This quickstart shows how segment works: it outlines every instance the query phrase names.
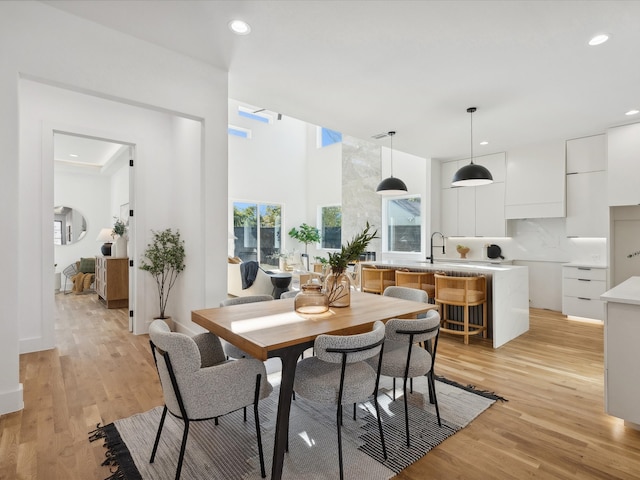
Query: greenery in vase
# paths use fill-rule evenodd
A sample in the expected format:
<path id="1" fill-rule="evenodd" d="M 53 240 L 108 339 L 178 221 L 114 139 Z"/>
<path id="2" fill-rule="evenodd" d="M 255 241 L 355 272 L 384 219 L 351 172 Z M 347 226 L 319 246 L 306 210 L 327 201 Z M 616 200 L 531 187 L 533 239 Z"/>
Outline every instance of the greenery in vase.
<path id="1" fill-rule="evenodd" d="M 331 306 L 338 305 L 338 301 L 349 295 L 349 291 L 345 291 L 345 287 L 338 277 L 345 272 L 349 263 L 357 261 L 368 245 L 373 239 L 377 238 L 377 230 L 371 232 L 371 225 L 367 222 L 363 231 L 353 237 L 353 239 L 342 246 L 339 252 L 330 252 L 328 262 L 332 275 L 327 276 L 326 292 Z"/>
<path id="2" fill-rule="evenodd" d="M 181 239 L 179 231 L 173 232 L 172 229 L 167 229 L 157 232 L 152 230 L 153 238 L 152 242 L 147 245 L 139 268 L 150 273 L 155 279 L 157 286 L 159 298 L 160 318 L 165 318 L 165 310 L 170 292 L 178 276 L 185 269 L 185 255 L 184 240 Z"/>
<path id="3" fill-rule="evenodd" d="M 306 264 L 307 270 L 309 270 L 308 244 L 320 242 L 321 238 L 320 234 L 318 229 L 307 224 L 303 223 L 299 228 L 299 230 L 294 227 L 288 233 L 291 237 L 299 241 L 305 245 L 305 251 L 304 256 L 306 259 Z"/>
<path id="4" fill-rule="evenodd" d="M 116 217 L 113 217 L 115 221 L 114 224 L 111 235 L 115 238 L 116 236 L 120 237 L 124 237 L 126 233 L 126 225 L 123 220 L 120 219 Z"/>
<path id="5" fill-rule="evenodd" d="M 368 245 L 372 240 L 377 238 L 377 229 L 371 233 L 371 225 L 367 221 L 365 229 L 355 236 L 346 245 L 342 245 L 340 252 L 330 252 L 328 262 L 333 273 L 337 275 L 343 273 L 346 269 L 349 263 L 354 262 L 359 259 L 360 255 L 365 252 Z"/>

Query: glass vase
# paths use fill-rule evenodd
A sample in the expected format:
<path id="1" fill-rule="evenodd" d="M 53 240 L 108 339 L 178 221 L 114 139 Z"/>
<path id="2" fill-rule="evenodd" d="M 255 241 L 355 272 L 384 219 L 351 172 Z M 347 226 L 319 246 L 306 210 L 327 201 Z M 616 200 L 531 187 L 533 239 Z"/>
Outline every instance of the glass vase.
<path id="1" fill-rule="evenodd" d="M 344 273 L 336 273 L 332 272 L 327 275 L 325 282 L 325 292 L 329 301 L 329 306 L 334 307 L 348 307 L 350 303 L 351 283 L 349 277 Z"/>
<path id="2" fill-rule="evenodd" d="M 301 285 L 301 292 L 297 294 L 294 300 L 294 305 L 295 311 L 301 314 L 318 314 L 326 312 L 329 308 L 329 303 L 328 298 L 322 290 L 322 286 L 318 284 L 309 283 Z"/>

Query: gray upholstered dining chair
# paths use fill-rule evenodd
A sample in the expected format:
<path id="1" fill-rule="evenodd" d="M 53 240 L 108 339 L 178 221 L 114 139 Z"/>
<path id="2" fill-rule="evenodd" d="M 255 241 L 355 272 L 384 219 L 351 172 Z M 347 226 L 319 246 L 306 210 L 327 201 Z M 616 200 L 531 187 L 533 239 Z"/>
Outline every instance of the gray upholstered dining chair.
<path id="1" fill-rule="evenodd" d="M 407 448 L 410 447 L 410 439 L 407 394 L 407 379 L 427 375 L 429 393 L 435 408 L 439 427 L 441 422 L 435 386 L 434 368 L 440 324 L 440 314 L 435 310 L 430 310 L 423 319 L 391 319 L 386 324 L 385 344 L 380 371 L 380 375 L 394 377 L 394 398 L 395 396 L 395 378 L 403 378 L 403 392 Z M 424 348 L 418 344 L 423 343 Z"/>
<path id="2" fill-rule="evenodd" d="M 266 301 L 271 301 L 275 299 L 270 295 L 263 295 L 242 296 L 226 299 L 220 302 L 220 307 Z M 221 341 L 225 352 L 228 358 L 250 358 L 251 356 L 243 350 L 224 340 Z"/>
<path id="3" fill-rule="evenodd" d="M 290 290 L 281 294 L 280 299 L 293 298 L 300 292 L 296 290 Z"/>
<path id="4" fill-rule="evenodd" d="M 343 404 L 355 404 L 373 397 L 384 457 L 387 458 L 379 406 L 377 400 L 377 395 L 380 373 L 380 360 L 376 368 L 371 367 L 366 360 L 375 357 L 380 358 L 384 346 L 385 326 L 378 320 L 373 326 L 372 331 L 361 334 L 344 336 L 336 335 L 319 335 L 314 342 L 315 356 L 300 360 L 298 364 L 294 384 L 294 391 L 300 396 L 319 403 L 337 406 L 336 417 L 338 444 L 340 479 L 343 480 L 343 462 L 341 429 Z"/>
<path id="5" fill-rule="evenodd" d="M 387 287 L 382 294 L 383 296 L 388 297 L 400 298 L 404 300 L 410 300 L 413 302 L 429 303 L 429 293 L 424 290 L 410 287 L 400 287 L 396 285 L 396 286 Z M 396 378 L 393 376 L 393 399 L 396 400 Z M 431 390 L 431 385 L 429 385 L 429 397 L 433 404 L 433 393 Z M 425 313 L 419 313 L 416 318 L 425 318 L 427 314 Z M 426 346 L 427 350 L 431 353 L 431 341 Z M 411 377 L 411 391 L 413 394 L 413 377 Z"/>
<path id="6" fill-rule="evenodd" d="M 150 459 L 150 463 L 154 462 L 167 412 L 184 421 L 185 426 L 176 471 L 175 480 L 180 478 L 188 436 L 190 422 L 213 419 L 250 405 L 254 406 L 254 416 L 262 478 L 266 477 L 258 411 L 259 400 L 267 397 L 273 389 L 267 380 L 264 364 L 256 359 L 226 360 L 219 338 L 211 333 L 200 334 L 193 337 L 170 331 L 168 326 L 163 320 L 155 320 L 150 324 L 149 331 L 151 348 L 160 379 L 165 403 Z"/>

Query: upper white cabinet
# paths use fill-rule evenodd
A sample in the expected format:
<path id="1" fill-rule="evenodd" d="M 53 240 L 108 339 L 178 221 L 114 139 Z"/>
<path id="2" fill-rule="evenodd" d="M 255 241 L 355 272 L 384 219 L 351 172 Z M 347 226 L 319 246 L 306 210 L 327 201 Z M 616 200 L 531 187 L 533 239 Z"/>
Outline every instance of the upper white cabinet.
<path id="1" fill-rule="evenodd" d="M 441 170 L 441 227 L 446 236 L 482 236 L 501 237 L 506 235 L 506 229 L 504 212 L 505 172 L 505 153 L 500 153 L 473 158 L 474 162 L 489 168 L 495 183 L 476 187 L 451 187 L 451 180 L 457 170 L 471 161 L 467 159 L 442 163 Z"/>
<path id="2" fill-rule="evenodd" d="M 607 169 L 607 143 L 605 134 L 601 134 L 569 140 L 566 143 L 566 171 L 567 175 L 571 174 L 582 173 L 597 171 L 603 171 Z"/>
<path id="3" fill-rule="evenodd" d="M 607 199 L 606 144 L 607 146 L 606 136 L 603 134 L 566 141 L 566 162 L 567 168 L 566 183 L 567 201 L 566 208 L 566 234 L 570 237 L 607 237 L 609 229 L 609 212 Z"/>
<path id="4" fill-rule="evenodd" d="M 640 205 L 640 190 L 639 186 L 640 170 L 640 123 L 610 128 L 607 133 L 608 155 L 608 206 Z"/>
<path id="5" fill-rule="evenodd" d="M 562 141 L 516 149 L 509 151 L 506 170 L 505 215 L 507 219 L 538 218 L 565 217 L 565 142 Z"/>

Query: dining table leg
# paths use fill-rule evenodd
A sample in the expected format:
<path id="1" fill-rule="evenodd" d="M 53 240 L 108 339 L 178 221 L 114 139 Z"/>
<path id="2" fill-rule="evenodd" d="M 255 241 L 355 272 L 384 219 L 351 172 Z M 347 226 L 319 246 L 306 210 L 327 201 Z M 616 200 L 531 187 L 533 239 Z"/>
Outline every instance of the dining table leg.
<path id="1" fill-rule="evenodd" d="M 273 351 L 271 356 L 276 356 L 280 357 L 282 364 L 282 370 L 276 424 L 271 479 L 274 480 L 280 480 L 282 477 L 284 457 L 287 447 L 288 439 L 289 419 L 297 361 L 302 352 L 314 344 L 312 343 L 295 345 L 278 351 Z"/>

